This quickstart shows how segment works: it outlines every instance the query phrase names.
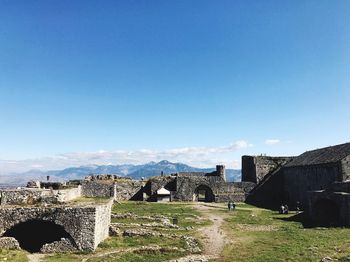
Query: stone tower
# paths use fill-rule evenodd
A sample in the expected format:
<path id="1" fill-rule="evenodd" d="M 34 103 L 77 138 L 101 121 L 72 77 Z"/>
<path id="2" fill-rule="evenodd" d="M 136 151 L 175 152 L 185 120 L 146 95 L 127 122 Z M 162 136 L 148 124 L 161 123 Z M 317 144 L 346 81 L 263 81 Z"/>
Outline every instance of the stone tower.
<path id="1" fill-rule="evenodd" d="M 226 180 L 225 169 L 225 165 L 216 165 L 216 171 L 217 175 L 221 177 L 225 182 Z"/>

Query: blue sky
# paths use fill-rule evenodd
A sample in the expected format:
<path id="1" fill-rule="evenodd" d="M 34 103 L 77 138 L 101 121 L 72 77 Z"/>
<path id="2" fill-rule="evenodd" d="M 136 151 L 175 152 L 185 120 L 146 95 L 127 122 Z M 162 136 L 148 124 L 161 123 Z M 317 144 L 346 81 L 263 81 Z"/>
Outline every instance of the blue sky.
<path id="1" fill-rule="evenodd" d="M 202 166 L 211 165 L 215 162 L 223 162 L 230 166 L 238 166 L 241 154 L 295 155 L 306 150 L 350 141 L 349 105 L 350 91 L 350 1 L 215 1 L 197 0 L 175 1 L 160 0 L 146 1 L 86 1 L 42 0 L 32 1 L 0 0 L 0 172 L 12 171 L 21 166 L 23 170 L 30 167 L 58 168 L 68 165 L 103 163 L 140 162 L 167 157 L 173 160 Z M 62 158 L 70 158 L 74 162 L 60 162 Z M 132 154 L 136 157 L 131 159 L 124 156 Z"/>

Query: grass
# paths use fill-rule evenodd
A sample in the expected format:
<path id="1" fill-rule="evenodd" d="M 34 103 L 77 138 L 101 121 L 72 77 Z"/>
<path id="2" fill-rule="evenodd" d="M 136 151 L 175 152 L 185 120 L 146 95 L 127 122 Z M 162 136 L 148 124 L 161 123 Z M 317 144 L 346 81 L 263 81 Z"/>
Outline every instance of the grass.
<path id="1" fill-rule="evenodd" d="M 27 256 L 26 257 L 27 252 L 19 250 L 10 250 L 0 249 L 0 261 L 6 261 L 17 262 L 21 262 L 28 261 Z"/>
<path id="2" fill-rule="evenodd" d="M 190 205 L 185 203 L 163 203 L 141 202 L 123 202 L 119 204 L 114 205 L 112 211 L 114 213 L 133 213 L 140 216 L 163 215 L 172 218 L 178 218 L 178 226 L 185 227 L 192 226 L 194 227 L 207 225 L 209 221 L 205 220 L 199 220 L 197 219 L 200 213 Z M 113 222 L 117 222 L 126 223 L 125 219 L 113 219 Z M 137 223 L 141 221 L 139 220 L 136 221 L 131 219 L 129 221 L 132 223 Z M 143 220 L 145 224 L 151 221 Z"/>
<path id="3" fill-rule="evenodd" d="M 144 261 L 157 262 L 169 260 L 187 255 L 189 251 L 184 251 L 186 244 L 184 240 L 179 237 L 175 238 L 167 238 L 155 236 L 145 237 L 111 237 L 100 243 L 95 253 L 91 254 L 78 253 L 68 254 L 50 254 L 45 257 L 43 261 L 52 262 L 60 262 L 81 261 L 84 257 L 88 262 L 109 261 L 121 261 L 125 262 L 130 261 Z M 141 216 L 162 215 L 172 218 L 177 216 L 179 223 L 180 229 L 172 229 L 166 233 L 181 235 L 185 234 L 190 235 L 194 232 L 185 230 L 182 228 L 190 226 L 196 227 L 208 224 L 208 220 L 199 220 L 200 213 L 190 205 L 185 203 L 163 203 L 131 202 L 131 201 L 113 205 L 112 213 L 133 213 Z M 162 251 L 142 251 L 134 252 L 132 251 L 119 253 L 118 250 L 124 250 L 132 248 L 155 245 L 165 249 Z M 148 219 L 133 219 L 123 218 L 119 219 L 113 218 L 112 222 L 129 223 L 149 223 Z M 176 247 L 180 250 L 168 250 L 169 247 Z M 162 229 L 153 229 L 156 231 L 162 231 Z"/>
<path id="4" fill-rule="evenodd" d="M 295 214 L 281 215 L 273 211 L 256 208 L 245 204 L 239 204 L 236 209 L 226 220 L 226 230 L 234 244 L 227 245 L 224 250 L 223 261 L 241 261 L 243 257 L 245 261 L 320 261 L 323 257 L 330 256 L 333 260 L 344 261 L 350 261 L 350 228 L 304 228 L 301 222 L 293 221 Z"/>

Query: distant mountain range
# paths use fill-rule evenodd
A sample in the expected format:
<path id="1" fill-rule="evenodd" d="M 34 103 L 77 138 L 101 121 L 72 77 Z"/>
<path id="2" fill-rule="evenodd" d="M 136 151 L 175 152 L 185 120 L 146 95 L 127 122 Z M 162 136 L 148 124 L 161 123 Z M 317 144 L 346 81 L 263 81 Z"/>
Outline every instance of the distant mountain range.
<path id="1" fill-rule="evenodd" d="M 119 165 L 92 165 L 88 166 L 72 167 L 61 170 L 44 171 L 38 170 L 33 170 L 23 173 L 18 173 L 4 176 L 0 176 L 0 187 L 17 186 L 24 186 L 28 180 L 45 180 L 48 175 L 51 180 L 60 180 L 58 181 L 77 179 L 81 179 L 90 174 L 115 174 L 121 176 L 126 176 L 137 179 L 160 175 L 161 173 L 168 174 L 180 172 L 211 172 L 215 170 L 215 168 L 197 168 L 181 163 L 174 163 L 164 160 L 157 163 L 155 162 L 151 162 L 141 165 L 133 165 L 129 164 Z M 241 180 L 241 170 L 230 169 L 226 169 L 226 180 L 232 182 Z"/>

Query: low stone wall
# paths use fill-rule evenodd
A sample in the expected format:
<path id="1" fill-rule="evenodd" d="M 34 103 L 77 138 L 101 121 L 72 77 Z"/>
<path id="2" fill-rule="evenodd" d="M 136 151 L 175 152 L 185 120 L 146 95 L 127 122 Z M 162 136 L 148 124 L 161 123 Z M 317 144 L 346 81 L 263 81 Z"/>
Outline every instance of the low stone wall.
<path id="1" fill-rule="evenodd" d="M 50 189 L 30 188 L 15 189 L 1 190 L 0 193 L 0 205 L 30 205 L 40 203 L 62 203 L 70 201 L 75 199 L 81 196 L 81 186 L 77 186 L 76 188 L 63 189 L 55 190 Z"/>
<path id="2" fill-rule="evenodd" d="M 46 244 L 41 248 L 40 252 L 44 253 L 63 252 L 71 252 L 76 251 L 76 247 L 74 245 L 69 239 L 63 238 L 59 241 L 56 241 L 52 243 Z"/>
<path id="3" fill-rule="evenodd" d="M 19 243 L 18 242 L 15 238 L 11 237 L 0 237 L 0 250 L 3 249 L 20 249 Z"/>
<path id="4" fill-rule="evenodd" d="M 323 201 L 327 200 L 331 201 L 332 205 L 338 209 L 339 213 L 339 224 L 343 226 L 350 226 L 350 193 L 340 192 L 334 192 L 326 190 L 321 191 L 312 191 L 307 193 L 308 197 L 308 206 L 307 211 L 310 218 L 316 222 L 319 218 L 319 213 L 317 209 L 317 205 L 318 201 Z M 331 216 L 334 214 L 328 214 Z"/>
<path id="5" fill-rule="evenodd" d="M 4 190 L 0 191 L 0 205 L 18 205 L 35 204 L 41 202 L 49 202 L 53 201 L 52 199 L 54 196 L 53 190 L 44 189 L 10 189 L 8 190 Z"/>
<path id="6" fill-rule="evenodd" d="M 117 201 L 133 200 L 137 200 L 141 201 L 144 200 L 143 197 L 143 187 L 145 182 L 138 180 L 134 180 L 128 179 L 130 180 L 124 180 L 120 179 L 115 181 L 115 195 L 114 199 Z"/>
<path id="7" fill-rule="evenodd" d="M 111 222 L 111 215 L 112 201 L 110 201 L 109 204 L 96 206 L 95 213 L 95 230 L 94 239 L 94 248 L 97 248 L 97 245 L 109 236 L 109 226 Z"/>
<path id="8" fill-rule="evenodd" d="M 57 198 L 58 202 L 62 203 L 71 201 L 82 196 L 81 184 L 75 188 L 66 189 L 54 190 L 54 193 Z"/>
<path id="9" fill-rule="evenodd" d="M 93 251 L 101 241 L 108 236 L 109 225 L 113 200 L 107 201 L 109 202 L 94 204 L 88 204 L 72 206 L 32 207 L 34 206 L 20 207 L 14 207 L 8 206 L 0 208 L 0 237 L 8 230 L 19 223 L 34 220 L 50 221 L 63 227 L 66 232 L 70 235 L 77 249 Z"/>
<path id="10" fill-rule="evenodd" d="M 82 195 L 88 197 L 114 197 L 115 192 L 114 185 L 114 181 L 112 180 L 99 180 L 93 181 L 85 180 L 83 181 L 82 182 Z"/>

